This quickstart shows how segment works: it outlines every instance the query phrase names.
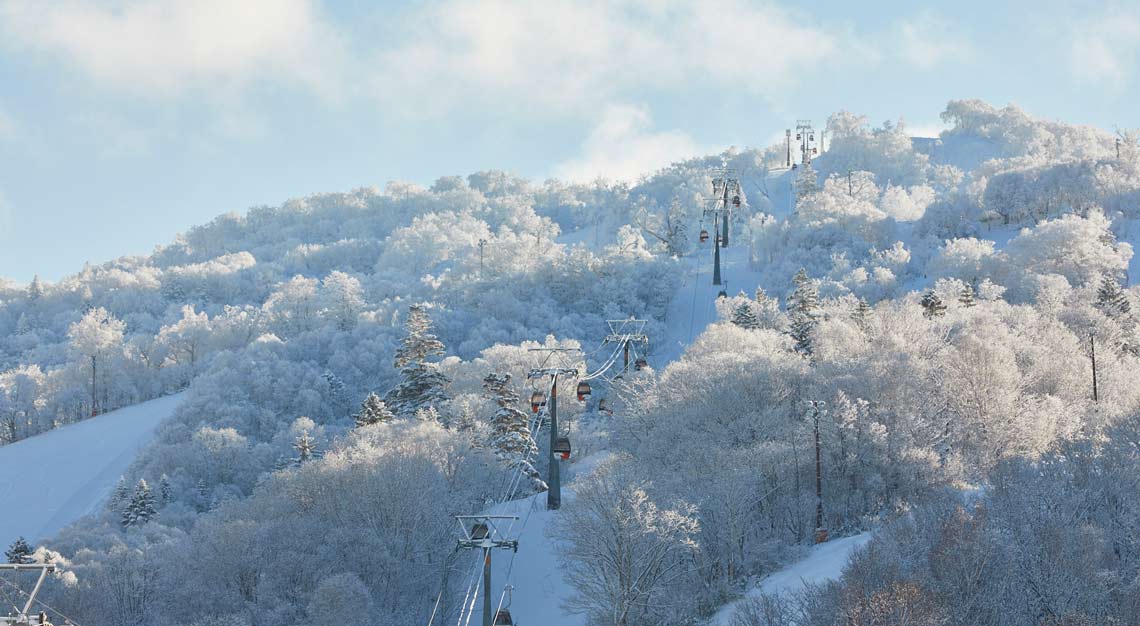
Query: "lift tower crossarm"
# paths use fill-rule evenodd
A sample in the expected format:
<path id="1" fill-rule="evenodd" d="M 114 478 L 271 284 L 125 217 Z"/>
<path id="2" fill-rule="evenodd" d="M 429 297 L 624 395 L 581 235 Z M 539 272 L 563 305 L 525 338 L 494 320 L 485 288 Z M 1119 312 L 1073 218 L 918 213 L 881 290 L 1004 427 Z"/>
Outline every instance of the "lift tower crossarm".
<path id="1" fill-rule="evenodd" d="M 27 623 L 27 616 L 32 607 L 46 577 L 48 573 L 53 573 L 57 570 L 54 564 L 15 564 L 5 563 L 0 565 L 0 572 L 5 571 L 37 571 L 41 572 L 33 589 L 27 596 L 27 600 L 17 619 L 24 619 L 23 623 Z M 0 624 L 4 623 L 8 620 L 4 618 L 0 618 Z M 21 623 L 20 621 L 10 623 Z"/>

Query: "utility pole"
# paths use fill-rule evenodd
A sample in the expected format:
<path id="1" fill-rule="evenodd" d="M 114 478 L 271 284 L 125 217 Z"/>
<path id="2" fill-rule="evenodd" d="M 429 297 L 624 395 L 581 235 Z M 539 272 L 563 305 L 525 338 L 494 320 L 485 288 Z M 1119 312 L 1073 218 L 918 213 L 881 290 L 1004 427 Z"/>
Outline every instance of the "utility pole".
<path id="1" fill-rule="evenodd" d="M 480 268 L 479 275 L 481 279 L 483 277 L 484 261 L 484 248 L 487 243 L 487 239 L 480 238 L 478 241 L 479 252 Z"/>
<path id="2" fill-rule="evenodd" d="M 559 434 L 557 415 L 558 381 L 559 376 L 568 376 L 576 378 L 580 375 L 577 368 L 535 368 L 528 373 L 528 380 L 540 379 L 550 376 L 552 381 L 551 392 L 547 404 L 550 420 L 549 448 L 548 452 L 547 503 L 548 510 L 555 510 L 560 508 L 561 500 L 560 477 L 560 460 L 554 451 Z M 534 348 L 529 351 L 564 352 L 577 351 L 565 348 Z"/>
<path id="3" fill-rule="evenodd" d="M 484 596 L 483 601 L 483 626 L 494 626 L 494 618 L 491 591 L 491 550 L 496 549 L 511 549 L 517 553 L 518 541 L 502 538 L 502 534 L 509 534 L 510 527 L 506 532 L 500 532 L 499 525 L 509 522 L 511 527 L 519 518 L 514 516 L 476 515 L 474 516 L 457 516 L 464 538 L 458 541 L 456 549 L 482 549 L 484 558 L 483 577 Z"/>
<path id="4" fill-rule="evenodd" d="M 790 168 L 792 165 L 791 140 L 791 129 L 786 129 L 786 167 Z"/>
<path id="5" fill-rule="evenodd" d="M 1094 404 L 1099 402 L 1098 383 L 1098 376 L 1095 352 L 1095 332 L 1090 331 L 1089 335 L 1090 345 L 1090 353 L 1092 368 L 1092 387 Z"/>
<path id="6" fill-rule="evenodd" d="M 828 540 L 828 532 L 823 525 L 822 475 L 820 431 L 820 419 L 821 411 L 820 407 L 825 406 L 825 401 L 807 401 L 812 408 L 815 454 L 816 511 L 816 517 L 815 543 L 822 543 Z"/>
<path id="7" fill-rule="evenodd" d="M 635 342 L 648 345 L 648 336 L 643 333 L 644 328 L 648 321 L 631 317 L 629 319 L 619 320 L 606 320 L 611 332 L 604 338 L 603 345 L 610 343 L 620 343 L 623 348 L 623 373 L 628 372 L 631 343 Z"/>
<path id="8" fill-rule="evenodd" d="M 35 603 L 38 594 L 48 573 L 53 573 L 57 570 L 53 564 L 16 564 L 2 563 L 0 567 L 0 572 L 10 571 L 19 572 L 38 572 L 39 575 L 31 593 L 19 592 L 26 596 L 26 600 L 22 608 L 17 606 L 12 607 L 18 612 L 14 615 L 0 616 L 0 626 L 10 626 L 34 624 L 29 614 Z M 39 623 L 46 623 L 46 616 L 41 612 Z"/>

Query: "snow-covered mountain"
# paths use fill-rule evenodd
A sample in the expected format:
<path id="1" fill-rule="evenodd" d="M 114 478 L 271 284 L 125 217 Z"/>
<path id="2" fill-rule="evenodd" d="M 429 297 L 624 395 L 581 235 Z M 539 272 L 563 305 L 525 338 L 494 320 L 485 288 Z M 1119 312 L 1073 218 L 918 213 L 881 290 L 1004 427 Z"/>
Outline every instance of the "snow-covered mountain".
<path id="1" fill-rule="evenodd" d="M 1031 623 L 1042 616 L 1131 622 L 1129 596 L 1140 560 L 1127 532 L 1140 518 L 1134 493 L 1140 381 L 1132 276 L 1140 201 L 1140 165 L 1134 140 L 1093 129 L 1034 119 L 1016 108 L 955 100 L 942 115 L 951 128 L 936 140 L 913 141 L 901 125 L 872 126 L 845 111 L 828 120 L 829 148 L 811 163 L 784 168 L 784 146 L 727 152 L 676 164 L 632 184 L 537 184 L 498 171 L 312 197 L 220 217 L 146 256 L 120 259 L 52 284 L 0 285 L 0 460 L 44 447 L 78 446 L 71 455 L 103 464 L 79 475 L 124 475 L 127 490 L 52 537 L 57 526 L 25 529 L 68 574 L 46 591 L 48 602 L 89 623 L 301 625 L 325 619 L 379 625 L 456 621 L 478 585 L 472 554 L 455 552 L 459 515 L 506 511 L 524 518 L 518 555 L 497 554 L 492 594 L 512 585 L 511 607 L 522 623 L 689 624 L 712 618 L 724 624 L 744 590 L 766 591 L 809 571 L 834 576 L 842 553 L 876 533 L 839 583 L 742 604 L 742 624 L 826 624 L 837 615 L 921 614 L 933 623 L 966 615 L 975 624 Z M 562 510 L 546 512 L 532 489 L 548 476 L 549 434 L 529 406 L 550 392 L 549 378 L 531 378 L 533 368 L 577 369 L 594 393 L 578 403 L 574 376 L 560 378 L 559 422 L 573 444 Z M 106 469 L 149 435 L 116 433 L 117 416 L 153 414 L 142 401 L 175 392 L 180 399 L 173 409 L 129 468 Z M 733 204 L 720 285 L 712 285 L 718 177 L 740 181 L 740 207 Z M 632 315 L 650 342 L 631 345 L 631 368 L 622 372 L 621 328 Z M 102 498 L 109 483 L 102 479 L 83 504 L 60 503 L 69 520 Z M 117 454 L 85 450 L 83 428 L 115 441 Z M 809 551 L 818 521 L 836 542 Z M 1070 556 L 1087 549 L 1098 556 L 1094 573 Z M 822 515 L 817 522 L 816 440 Z M 71 493 L 49 480 L 44 493 Z M 1017 589 L 1047 590 L 1026 601 Z"/>

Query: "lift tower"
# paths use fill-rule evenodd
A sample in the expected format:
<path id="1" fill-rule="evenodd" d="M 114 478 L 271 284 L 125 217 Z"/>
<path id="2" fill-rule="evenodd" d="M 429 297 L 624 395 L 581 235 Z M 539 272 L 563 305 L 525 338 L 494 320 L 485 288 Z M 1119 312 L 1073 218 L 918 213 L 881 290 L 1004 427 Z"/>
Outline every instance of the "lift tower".
<path id="1" fill-rule="evenodd" d="M 550 395 L 547 403 L 550 419 L 550 432 L 548 457 L 549 461 L 547 483 L 547 509 L 552 510 L 560 508 L 561 500 L 560 477 L 560 465 L 555 450 L 559 435 L 557 415 L 558 381 L 560 376 L 568 376 L 576 378 L 580 375 L 578 369 L 574 368 L 543 367 L 530 370 L 528 374 L 528 379 L 533 380 L 542 379 L 550 375 L 552 382 Z M 536 348 L 531 351 L 566 352 L 577 350 L 554 348 Z"/>
<path id="2" fill-rule="evenodd" d="M 615 320 L 606 320 L 611 332 L 605 337 L 603 345 L 610 343 L 621 343 L 623 351 L 623 373 L 627 373 L 629 364 L 631 344 L 636 343 L 648 345 L 648 336 L 643 332 L 648 320 L 637 319 L 630 317 L 629 319 Z"/>
<path id="3" fill-rule="evenodd" d="M 712 180 L 714 201 L 711 207 L 705 209 L 704 214 L 706 218 L 712 218 L 714 226 L 714 258 L 713 285 L 723 285 L 721 268 L 720 249 L 727 246 L 729 241 L 729 223 L 732 210 L 741 206 L 742 198 L 742 190 L 738 176 L 735 170 L 726 168 L 713 169 L 714 176 Z"/>
<path id="4" fill-rule="evenodd" d="M 37 616 L 30 616 L 29 613 L 32 609 L 47 574 L 56 572 L 55 566 L 51 564 L 6 564 L 0 564 L 0 573 L 9 571 L 22 572 L 39 572 L 39 577 L 30 593 L 19 592 L 26 596 L 26 601 L 22 607 L 15 606 L 17 613 L 4 616 L 0 616 L 0 626 L 22 626 L 46 623 L 46 616 L 42 613 Z"/>
<path id="5" fill-rule="evenodd" d="M 519 541 L 502 538 L 510 531 L 501 531 L 499 525 L 509 522 L 512 527 L 518 516 L 472 515 L 474 516 L 457 516 L 464 538 L 459 540 L 456 549 L 482 549 L 484 556 L 483 579 L 484 597 L 482 626 L 494 626 L 494 619 L 491 592 L 491 550 L 496 549 L 510 549 L 517 552 Z"/>

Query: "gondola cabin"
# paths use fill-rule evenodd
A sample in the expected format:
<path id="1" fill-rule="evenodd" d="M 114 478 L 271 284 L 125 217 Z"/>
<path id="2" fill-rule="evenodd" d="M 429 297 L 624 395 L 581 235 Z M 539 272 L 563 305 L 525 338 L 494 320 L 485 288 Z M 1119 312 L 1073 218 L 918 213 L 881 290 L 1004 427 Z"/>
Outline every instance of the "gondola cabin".
<path id="1" fill-rule="evenodd" d="M 717 297 L 720 298 L 727 298 L 727 292 L 723 290 L 718 293 Z"/>
<path id="2" fill-rule="evenodd" d="M 553 449 L 553 453 L 561 457 L 561 459 L 566 460 L 570 458 L 571 452 L 571 445 L 568 437 L 558 437 L 555 442 Z"/>
<path id="3" fill-rule="evenodd" d="M 591 387 L 588 382 L 583 381 L 578 383 L 576 393 L 577 391 L 577 398 L 579 402 L 584 402 L 591 394 Z"/>
<path id="4" fill-rule="evenodd" d="M 644 369 L 648 367 L 648 361 L 644 358 L 638 358 L 635 362 L 635 369 L 639 371 Z"/>
<path id="5" fill-rule="evenodd" d="M 609 405 L 607 399 L 603 398 L 598 401 L 598 412 L 610 412 Z"/>
<path id="6" fill-rule="evenodd" d="M 480 541 L 487 538 L 489 534 L 489 529 L 487 524 L 481 522 L 474 525 L 471 530 L 470 536 L 472 541 Z"/>
<path id="7" fill-rule="evenodd" d="M 735 207 L 740 207 L 741 205 L 741 199 L 739 195 L 735 195 L 733 198 L 732 202 Z"/>
<path id="8" fill-rule="evenodd" d="M 699 242 L 703 243 L 707 242 L 709 238 L 709 234 L 707 230 L 701 229 L 699 236 Z"/>
<path id="9" fill-rule="evenodd" d="M 537 392 L 532 393 L 531 400 L 532 413 L 538 413 L 546 404 L 546 396 L 541 392 L 535 391 Z"/>
<path id="10" fill-rule="evenodd" d="M 513 620 L 509 610 L 503 609 L 499 609 L 496 614 L 493 622 L 494 626 L 517 626 Z"/>

